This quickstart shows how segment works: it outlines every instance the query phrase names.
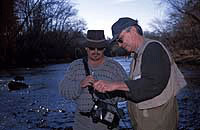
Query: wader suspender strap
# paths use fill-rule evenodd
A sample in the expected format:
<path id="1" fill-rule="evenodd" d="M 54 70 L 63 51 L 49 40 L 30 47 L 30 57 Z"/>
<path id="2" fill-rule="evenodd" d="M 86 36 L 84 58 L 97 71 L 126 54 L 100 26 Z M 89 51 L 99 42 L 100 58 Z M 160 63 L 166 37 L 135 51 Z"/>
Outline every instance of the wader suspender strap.
<path id="1" fill-rule="evenodd" d="M 88 62 L 87 64 L 88 60 L 87 57 L 84 57 L 83 60 L 85 70 L 86 76 L 89 76 L 90 75 L 90 71 L 88 66 Z"/>
<path id="2" fill-rule="evenodd" d="M 89 76 L 90 75 L 90 71 L 88 65 L 88 61 L 87 57 L 84 57 L 83 60 L 83 62 L 85 70 L 86 76 Z M 94 91 L 93 87 L 92 86 L 88 86 L 88 90 L 89 92 L 92 96 L 92 100 L 95 101 L 95 99 L 93 95 Z"/>

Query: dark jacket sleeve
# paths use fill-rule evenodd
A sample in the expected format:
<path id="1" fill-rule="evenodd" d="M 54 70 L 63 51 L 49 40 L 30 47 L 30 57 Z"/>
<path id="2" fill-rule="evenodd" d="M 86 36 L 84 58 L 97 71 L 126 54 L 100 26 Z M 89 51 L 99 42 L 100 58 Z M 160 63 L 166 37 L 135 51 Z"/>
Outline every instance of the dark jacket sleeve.
<path id="1" fill-rule="evenodd" d="M 129 80 L 125 81 L 130 91 L 128 92 L 126 92 L 127 99 L 137 103 L 140 102 L 150 99 L 160 94 L 164 90 L 167 85 L 170 75 L 170 73 L 171 67 L 169 58 L 167 54 L 160 44 L 153 42 L 146 47 L 142 56 L 141 71 L 141 78 L 136 80 Z"/>

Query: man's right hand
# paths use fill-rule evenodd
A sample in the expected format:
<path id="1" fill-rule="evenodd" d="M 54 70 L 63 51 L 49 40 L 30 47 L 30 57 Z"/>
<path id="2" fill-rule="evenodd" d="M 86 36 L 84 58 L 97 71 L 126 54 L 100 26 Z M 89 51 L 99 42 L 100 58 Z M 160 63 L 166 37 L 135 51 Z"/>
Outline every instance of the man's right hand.
<path id="1" fill-rule="evenodd" d="M 88 86 L 92 86 L 93 85 L 95 80 L 93 76 L 91 75 L 87 76 L 84 80 L 82 80 L 80 84 L 82 88 L 86 88 Z"/>

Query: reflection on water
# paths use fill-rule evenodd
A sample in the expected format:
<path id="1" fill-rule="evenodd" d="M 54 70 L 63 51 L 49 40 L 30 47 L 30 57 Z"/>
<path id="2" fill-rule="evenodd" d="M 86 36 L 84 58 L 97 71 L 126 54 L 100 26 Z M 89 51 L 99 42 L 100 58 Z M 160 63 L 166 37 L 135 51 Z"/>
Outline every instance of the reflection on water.
<path id="1" fill-rule="evenodd" d="M 72 126 L 73 120 L 73 113 L 75 110 L 75 106 L 74 102 L 68 101 L 62 98 L 58 93 L 58 83 L 65 77 L 63 77 L 68 66 L 68 64 L 58 64 L 54 65 L 50 65 L 45 67 L 31 68 L 21 68 L 12 70 L 8 70 L 0 71 L 0 129 L 4 130 L 13 129 L 17 130 L 38 129 L 66 129 L 70 130 L 70 126 Z M 181 70 L 184 74 L 189 84 L 181 92 L 177 97 L 179 106 L 179 118 L 180 116 L 179 125 L 179 130 L 195 130 L 200 129 L 200 81 L 199 79 L 200 75 L 200 71 L 198 68 L 186 67 L 182 67 Z M 22 90 L 9 92 L 7 89 L 7 83 L 17 75 L 24 76 L 26 83 L 31 86 L 27 89 Z M 119 62 L 124 67 L 127 72 L 129 72 L 130 59 L 118 58 L 114 59 Z"/>

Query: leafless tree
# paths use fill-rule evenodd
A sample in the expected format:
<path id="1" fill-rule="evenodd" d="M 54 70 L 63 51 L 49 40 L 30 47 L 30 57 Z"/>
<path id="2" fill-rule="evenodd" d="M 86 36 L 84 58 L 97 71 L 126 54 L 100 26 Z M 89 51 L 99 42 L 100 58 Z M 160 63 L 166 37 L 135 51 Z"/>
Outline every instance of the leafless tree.
<path id="1" fill-rule="evenodd" d="M 36 57 L 45 57 L 45 51 L 49 51 L 51 47 L 58 50 L 56 52 L 60 53 L 59 49 L 66 51 L 62 49 L 68 47 L 72 44 L 78 43 L 77 38 L 82 36 L 83 32 L 86 28 L 85 22 L 77 17 L 77 13 L 78 11 L 74 8 L 74 4 L 69 0 L 14 0 L 16 1 L 10 0 L 5 1 L 1 1 L 1 16 L 0 14 L 1 20 L 1 29 L 1 39 L 4 39 L 4 44 L 1 45 L 1 51 L 0 62 L 9 59 L 8 55 L 16 55 L 12 53 L 8 53 L 8 49 L 18 51 L 17 55 L 21 56 L 25 56 L 30 59 L 34 59 L 34 55 L 39 55 Z M 6 42 L 6 39 L 10 39 L 10 41 Z"/>
<path id="2" fill-rule="evenodd" d="M 162 5 L 163 4 L 168 7 L 167 9 L 168 11 L 167 18 L 163 21 L 156 20 L 153 25 L 154 28 L 156 32 L 160 32 L 163 41 L 167 42 L 167 44 L 173 48 L 173 50 L 179 53 L 182 50 L 189 50 L 187 49 L 193 50 L 194 53 L 198 52 L 199 49 L 200 51 L 200 34 L 199 36 L 200 28 L 200 1 L 198 0 L 160 0 L 160 4 Z"/>
<path id="3" fill-rule="evenodd" d="M 15 43 L 16 39 L 12 37 L 14 35 L 16 28 L 16 18 L 14 14 L 14 1 L 12 0 L 1 0 L 0 3 L 0 37 L 0 67 L 2 63 L 3 64 L 7 64 L 7 62 L 14 62 L 15 48 L 16 44 Z"/>

